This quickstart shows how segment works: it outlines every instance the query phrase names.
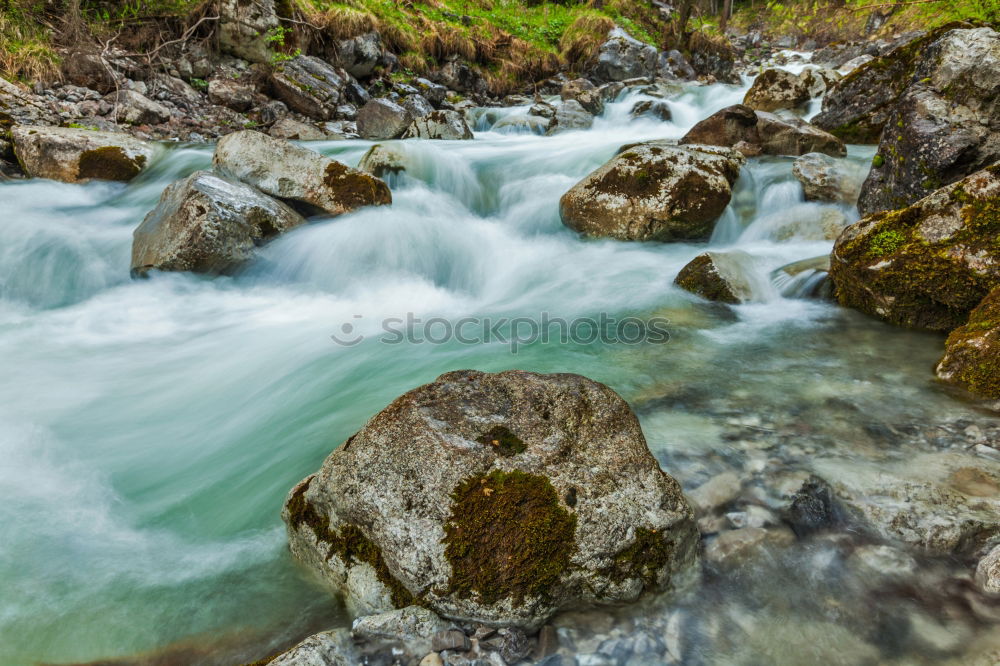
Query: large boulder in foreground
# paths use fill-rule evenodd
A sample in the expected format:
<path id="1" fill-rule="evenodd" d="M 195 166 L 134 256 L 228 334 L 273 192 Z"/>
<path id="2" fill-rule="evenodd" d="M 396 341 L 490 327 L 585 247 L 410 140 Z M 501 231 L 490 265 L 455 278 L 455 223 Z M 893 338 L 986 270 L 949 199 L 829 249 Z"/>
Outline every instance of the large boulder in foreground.
<path id="1" fill-rule="evenodd" d="M 939 379 L 959 386 L 991 400 L 1000 400 L 1000 287 L 998 287 L 972 312 L 967 323 L 951 332 L 947 340 L 945 354 L 937 366 L 936 372 Z"/>
<path id="2" fill-rule="evenodd" d="M 634 601 L 645 593 L 678 591 L 696 576 L 698 536 L 692 513 L 677 482 L 663 472 L 648 449 L 636 417 L 626 403 L 608 387 L 577 375 L 456 371 L 400 396 L 328 457 L 320 470 L 293 488 L 283 510 L 293 555 L 345 596 L 349 609 L 358 614 L 419 603 L 446 617 L 501 626 L 538 627 L 559 609 Z"/>
<path id="3" fill-rule="evenodd" d="M 587 236 L 639 241 L 705 240 L 711 235 L 715 222 L 728 205 L 732 196 L 732 186 L 739 174 L 743 159 L 740 154 L 732 150 L 707 146 L 681 146 L 653 142 L 630 147 L 575 185 L 560 199 L 560 215 L 565 225 Z"/>
<path id="4" fill-rule="evenodd" d="M 846 156 L 846 148 L 843 142 L 834 136 L 817 128 L 798 118 L 783 118 L 768 112 L 756 111 L 745 105 L 733 105 L 719 111 L 698 123 L 680 140 L 680 144 L 698 144 L 733 147 L 749 156 L 762 154 L 777 155 L 802 155 L 813 151 L 836 157 Z"/>
<path id="5" fill-rule="evenodd" d="M 11 132 L 15 153 L 25 172 L 31 177 L 44 178 L 73 183 L 94 179 L 117 181 L 129 181 L 139 174 L 151 161 L 157 149 L 154 144 L 137 139 L 127 134 L 60 127 L 20 126 L 12 127 Z"/>
<path id="6" fill-rule="evenodd" d="M 1000 165 L 995 165 L 952 185 L 942 188 L 913 205 L 900 210 L 873 214 L 847 228 L 836 242 L 832 256 L 831 273 L 839 302 L 900 326 L 949 332 L 965 323 L 970 313 L 1000 282 L 1000 188 Z"/>
<path id="7" fill-rule="evenodd" d="M 1000 160 L 1000 34 L 988 27 L 972 30 L 952 30 L 927 47 L 915 70 L 915 80 L 899 98 L 893 107 L 879 141 L 878 155 L 862 189 L 858 204 L 861 215 L 908 206 L 939 187 L 955 182 L 974 172 Z"/>
<path id="8" fill-rule="evenodd" d="M 131 268 L 134 277 L 140 277 L 154 269 L 168 271 L 188 271 L 211 274 L 231 272 L 253 257 L 257 246 L 306 221 L 289 207 L 244 184 L 227 180 L 207 171 L 200 171 L 165 188 L 156 208 L 149 213 L 134 233 Z"/>
<path id="9" fill-rule="evenodd" d="M 228 134 L 218 142 L 213 158 L 213 165 L 219 173 L 252 186 L 297 208 L 307 214 L 339 215 L 364 206 L 390 204 L 392 200 L 390 190 L 384 182 L 368 173 L 349 167 L 309 149 L 251 130 Z"/>

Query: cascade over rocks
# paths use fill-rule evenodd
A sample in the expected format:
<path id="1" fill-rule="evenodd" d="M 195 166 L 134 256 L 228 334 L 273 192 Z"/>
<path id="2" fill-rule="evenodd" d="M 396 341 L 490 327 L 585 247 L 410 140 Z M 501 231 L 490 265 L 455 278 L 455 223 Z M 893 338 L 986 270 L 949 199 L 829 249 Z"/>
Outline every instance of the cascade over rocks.
<path id="1" fill-rule="evenodd" d="M 398 398 L 327 458 L 320 470 L 292 489 L 283 511 L 293 555 L 346 597 L 347 607 L 357 614 L 420 603 L 447 618 L 536 629 L 559 609 L 634 601 L 645 593 L 679 591 L 696 576 L 698 534 L 692 513 L 676 482 L 662 471 L 647 447 L 638 422 L 628 405 L 608 387 L 577 375 L 509 371 L 493 374 L 468 370 L 449 373 Z"/>
<path id="2" fill-rule="evenodd" d="M 801 155 L 812 152 L 818 152 L 836 157 L 846 156 L 846 147 L 840 139 L 797 118 L 783 118 L 767 112 L 756 111 L 745 105 L 733 105 L 719 111 L 698 123 L 680 140 L 680 144 L 702 144 L 736 148 L 748 156 L 763 154 L 778 155 Z"/>
<path id="3" fill-rule="evenodd" d="M 793 165 L 793 174 L 802 184 L 805 197 L 807 201 L 838 202 L 853 205 L 857 200 L 865 176 L 849 161 L 836 159 L 821 153 L 808 153 L 796 159 Z"/>
<path id="4" fill-rule="evenodd" d="M 560 215 L 565 225 L 585 235 L 637 241 L 705 240 L 709 237 L 716 221 L 730 202 L 733 186 L 744 159 L 736 151 L 708 146 L 678 146 L 667 143 L 651 142 L 630 147 L 575 185 L 560 199 Z"/>
<path id="5" fill-rule="evenodd" d="M 403 107 L 388 99 L 378 98 L 370 101 L 358 110 L 357 119 L 357 132 L 363 138 L 373 140 L 383 140 L 400 138 L 409 127 L 413 119 L 409 111 Z"/>
<path id="6" fill-rule="evenodd" d="M 312 150 L 251 130 L 246 130 L 227 135 L 218 142 L 213 158 L 213 166 L 221 174 L 234 180 L 241 181 L 308 213 L 318 213 L 335 216 L 366 206 L 390 204 L 392 199 L 388 186 L 376 177 L 323 156 Z"/>
<path id="7" fill-rule="evenodd" d="M 300 55 L 277 66 L 271 74 L 270 82 L 273 93 L 291 109 L 315 120 L 329 120 L 335 116 L 337 106 L 342 103 L 345 86 L 354 82 L 353 78 L 343 69 L 336 68 L 319 58 L 312 56 Z"/>
<path id="8" fill-rule="evenodd" d="M 937 377 L 946 382 L 958 385 L 976 394 L 992 400 L 1000 400 L 1000 287 L 996 287 L 970 315 L 967 323 L 951 332 L 946 343 L 945 355 L 936 367 Z"/>
<path id="9" fill-rule="evenodd" d="M 469 140 L 473 139 L 473 134 L 466 121 L 464 115 L 456 111 L 446 110 L 432 111 L 432 112 L 415 120 L 406 131 L 403 138 L 416 138 L 450 140 Z"/>
<path id="10" fill-rule="evenodd" d="M 70 128 L 16 125 L 11 130 L 14 151 L 25 172 L 31 177 L 46 178 L 71 183 L 81 182 L 93 179 L 119 181 L 129 181 L 139 174 L 149 163 L 158 150 L 155 145 L 138 139 L 126 134 Z"/>
<path id="11" fill-rule="evenodd" d="M 168 271 L 188 271 L 213 274 L 231 272 L 253 257 L 256 247 L 284 232 L 305 222 L 301 216 L 285 204 L 266 196 L 250 186 L 224 179 L 208 171 L 200 171 L 167 187 L 156 206 L 134 232 L 131 268 L 133 276 L 141 277 L 153 269 Z"/>
<path id="12" fill-rule="evenodd" d="M 754 263 L 753 256 L 741 251 L 717 252 L 713 251 L 700 254 L 683 268 L 674 280 L 674 284 L 707 300 L 731 304 L 739 304 L 754 300 L 755 287 L 751 279 L 751 272 L 746 269 Z"/>
<path id="13" fill-rule="evenodd" d="M 907 208 L 873 214 L 848 227 L 836 242 L 832 255 L 831 272 L 839 302 L 900 326 L 949 332 L 966 322 L 970 313 L 1000 282 L 1000 248 L 996 241 L 1000 231 L 1000 165 L 994 165 L 955 184 L 944 187 Z"/>

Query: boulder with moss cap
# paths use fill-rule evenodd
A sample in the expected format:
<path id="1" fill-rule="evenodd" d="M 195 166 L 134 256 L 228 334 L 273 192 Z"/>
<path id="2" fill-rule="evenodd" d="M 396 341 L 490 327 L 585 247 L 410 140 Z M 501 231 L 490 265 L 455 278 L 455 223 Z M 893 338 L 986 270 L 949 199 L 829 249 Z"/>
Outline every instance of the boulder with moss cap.
<path id="1" fill-rule="evenodd" d="M 704 240 L 709 237 L 716 221 L 730 202 L 733 184 L 738 177 L 743 159 L 735 150 L 708 146 L 676 146 L 662 141 L 631 146 L 575 185 L 560 199 L 560 213 L 564 225 L 588 236 L 634 241 L 659 241 Z"/>
<path id="2" fill-rule="evenodd" d="M 720 110 L 698 123 L 680 140 L 680 144 L 703 144 L 736 148 L 748 156 L 763 154 L 776 155 L 802 155 L 813 151 L 836 157 L 846 156 L 846 147 L 840 139 L 798 118 L 782 117 L 763 111 L 756 111 L 745 105 L 734 105 Z"/>
<path id="3" fill-rule="evenodd" d="M 999 164 L 978 172 L 957 183 L 942 188 L 911 206 L 898 210 L 873 214 L 846 229 L 836 241 L 831 260 L 831 275 L 839 302 L 894 324 L 911 328 L 950 331 L 966 323 L 970 313 L 1000 282 L 1000 171 Z"/>
<path id="4" fill-rule="evenodd" d="M 947 340 L 945 354 L 936 369 L 938 378 L 946 382 L 958 385 L 977 395 L 1000 402 L 1000 287 L 998 287 L 972 312 L 967 323 L 951 332 Z"/>
<path id="5" fill-rule="evenodd" d="M 343 596 L 355 615 L 420 603 L 447 618 L 536 629 L 560 609 L 635 601 L 645 594 L 678 591 L 696 579 L 698 535 L 691 510 L 676 481 L 663 472 L 648 449 L 636 417 L 627 404 L 608 387 L 578 375 L 461 371 L 448 373 L 396 399 L 328 457 L 319 472 L 306 478 L 291 491 L 283 511 L 293 555 Z"/>
<path id="6" fill-rule="evenodd" d="M 93 179 L 117 181 L 129 181 L 139 174 L 151 161 L 157 149 L 154 144 L 140 140 L 126 134 L 73 128 L 29 126 L 14 126 L 11 131 L 15 154 L 27 174 L 32 177 L 46 178 L 71 183 L 81 182 Z"/>
<path id="7" fill-rule="evenodd" d="M 368 173 L 347 166 L 304 147 L 251 130 L 228 134 L 218 142 L 213 158 L 213 165 L 219 173 L 252 186 L 271 196 L 281 199 L 306 214 L 340 215 L 364 206 L 390 204 L 392 200 L 388 186 L 381 180 Z"/>

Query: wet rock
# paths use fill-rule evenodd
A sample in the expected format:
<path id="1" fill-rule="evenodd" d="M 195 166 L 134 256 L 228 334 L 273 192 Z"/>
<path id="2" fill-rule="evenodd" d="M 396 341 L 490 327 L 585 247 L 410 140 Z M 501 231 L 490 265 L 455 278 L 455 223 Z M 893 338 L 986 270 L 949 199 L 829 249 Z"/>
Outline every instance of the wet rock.
<path id="1" fill-rule="evenodd" d="M 383 56 L 383 48 L 381 38 L 378 32 L 371 31 L 351 38 L 338 41 L 331 60 L 335 65 L 342 68 L 355 77 L 360 79 L 372 75 Z"/>
<path id="2" fill-rule="evenodd" d="M 656 75 L 659 64 L 659 55 L 657 49 L 634 38 L 620 28 L 615 27 L 608 35 L 608 40 L 599 47 L 596 62 L 589 76 L 595 81 L 603 82 L 620 81 L 640 77 L 652 77 Z"/>
<path id="3" fill-rule="evenodd" d="M 695 125 L 681 140 L 681 144 L 701 144 L 732 147 L 740 146 L 744 154 L 756 152 L 774 155 L 801 155 L 812 152 L 818 152 L 837 157 L 846 156 L 846 147 L 839 139 L 797 118 L 782 118 L 768 112 L 756 112 L 746 105 L 736 105 L 723 109 Z"/>
<path id="4" fill-rule="evenodd" d="M 537 642 L 533 657 L 537 662 L 556 653 L 560 646 L 559 636 L 556 627 L 550 624 L 542 627 L 539 631 L 537 638 Z"/>
<path id="5" fill-rule="evenodd" d="M 738 566 L 757 556 L 765 549 L 780 548 L 786 548 L 795 542 L 795 536 L 788 528 L 779 527 L 768 529 L 756 527 L 748 527 L 739 529 L 723 532 L 708 543 L 705 550 L 705 560 L 721 567 L 731 567 Z"/>
<path id="6" fill-rule="evenodd" d="M 213 166 L 219 173 L 252 186 L 271 196 L 281 199 L 308 214 L 339 215 L 368 205 L 383 205 L 391 203 L 391 194 L 385 183 L 369 174 L 346 166 L 309 149 L 253 131 L 247 130 L 227 135 L 218 142 L 213 157 Z"/>
<path id="7" fill-rule="evenodd" d="M 1000 400 L 1000 286 L 992 291 L 970 315 L 967 323 L 951 332 L 946 343 L 944 356 L 936 367 L 937 377 L 941 380 L 961 387 L 975 394 L 991 400 Z"/>
<path id="8" fill-rule="evenodd" d="M 672 113 L 669 104 L 662 101 L 644 100 L 636 103 L 630 111 L 630 116 L 634 118 L 652 118 L 663 121 L 668 122 L 672 119 Z"/>
<path id="9" fill-rule="evenodd" d="M 31 177 L 45 178 L 73 183 L 92 179 L 120 181 L 129 181 L 139 174 L 149 163 L 156 153 L 156 146 L 125 134 L 71 128 L 28 126 L 19 126 L 12 127 L 11 134 L 14 151 L 25 172 Z"/>
<path id="10" fill-rule="evenodd" d="M 372 100 L 358 110 L 357 127 L 359 135 L 363 138 L 373 140 L 381 140 L 392 139 L 401 137 L 413 121 L 410 113 L 403 107 L 387 99 L 380 98 Z"/>
<path id="11" fill-rule="evenodd" d="M 806 199 L 812 201 L 856 204 L 864 176 L 849 161 L 836 159 L 821 153 L 806 153 L 794 161 L 793 174 L 801 182 Z"/>
<path id="12" fill-rule="evenodd" d="M 553 105 L 543 101 L 536 101 L 528 110 L 529 115 L 535 116 L 547 119 L 551 119 L 556 114 L 556 107 Z"/>
<path id="13" fill-rule="evenodd" d="M 415 138 L 449 140 L 471 140 L 474 136 L 462 113 L 455 111 L 442 110 L 432 112 L 425 116 L 415 120 L 406 131 L 403 138 Z"/>
<path id="14" fill-rule="evenodd" d="M 805 298 L 832 299 L 832 284 L 829 279 L 830 261 L 829 255 L 822 256 L 793 262 L 777 269 L 771 273 L 771 281 L 783 296 L 790 298 Z"/>
<path id="15" fill-rule="evenodd" d="M 352 625 L 352 633 L 355 637 L 371 640 L 386 639 L 405 643 L 409 652 L 424 653 L 432 649 L 432 642 L 438 634 L 448 633 L 449 623 L 430 610 L 416 606 L 400 608 L 373 615 L 369 615 L 355 619 Z M 433 649 L 455 649 L 449 647 Z"/>
<path id="16" fill-rule="evenodd" d="M 527 657 L 531 651 L 531 643 L 523 630 L 517 627 L 505 628 L 498 629 L 495 635 L 480 641 L 481 646 L 498 653 L 505 663 L 515 663 Z"/>
<path id="17" fill-rule="evenodd" d="M 270 662 L 271 666 L 353 666 L 361 662 L 361 657 L 353 643 L 350 632 L 346 629 L 342 628 L 321 633 L 311 636 Z"/>
<path id="18" fill-rule="evenodd" d="M 594 115 L 598 115 L 604 111 L 604 101 L 601 94 L 594 83 L 584 78 L 580 78 L 568 81 L 561 87 L 560 96 L 563 101 L 570 100 L 576 100 L 585 110 Z"/>
<path id="19" fill-rule="evenodd" d="M 238 111 L 246 111 L 253 105 L 253 88 L 241 84 L 231 79 L 220 78 L 209 81 L 208 86 L 208 97 L 211 102 Z"/>
<path id="20" fill-rule="evenodd" d="M 385 178 L 390 175 L 405 171 L 405 154 L 394 145 L 376 144 L 365 153 L 358 166 L 359 170 L 369 173 L 378 178 Z"/>
<path id="21" fill-rule="evenodd" d="M 450 629 L 440 631 L 433 635 L 432 640 L 433 650 L 438 651 L 446 651 L 450 650 L 465 651 L 471 649 L 471 642 L 464 632 L 458 629 Z"/>
<path id="22" fill-rule="evenodd" d="M 732 194 L 731 188 L 739 174 L 742 158 L 736 151 L 703 146 L 676 146 L 665 143 L 647 143 L 629 148 L 586 177 L 560 199 L 560 213 L 564 224 L 585 235 L 639 241 L 703 240 L 709 237 L 716 221 L 730 201 Z"/>
<path id="23" fill-rule="evenodd" d="M 846 460 L 820 459 L 813 463 L 813 469 L 831 488 L 834 500 L 849 520 L 885 540 L 900 542 L 934 555 L 967 555 L 1000 540 L 1000 464 L 958 453 L 934 453 L 917 455 L 907 460 L 881 467 L 869 466 L 860 467 Z M 975 468 L 992 483 L 993 492 L 970 495 L 956 487 L 954 475 L 964 468 Z"/>
<path id="24" fill-rule="evenodd" d="M 164 123 L 170 119 L 170 110 L 161 104 L 149 99 L 135 90 L 120 90 L 115 98 L 115 102 L 117 110 L 117 118 L 119 122 L 135 125 L 155 124 Z"/>
<path id="25" fill-rule="evenodd" d="M 268 130 L 269 135 L 277 139 L 307 141 L 322 140 L 326 138 L 326 134 L 315 126 L 294 119 L 286 116 L 275 122 Z"/>
<path id="26" fill-rule="evenodd" d="M 580 103 L 575 100 L 567 100 L 557 107 L 548 126 L 547 133 L 551 135 L 563 131 L 583 129 L 589 129 L 593 124 L 593 115 L 585 109 Z"/>
<path id="27" fill-rule="evenodd" d="M 292 109 L 314 120 L 330 120 L 335 116 L 336 108 L 344 98 L 344 88 L 354 81 L 347 72 L 342 69 L 336 68 L 317 57 L 300 55 L 276 66 L 270 75 L 270 85 L 274 95 Z"/>
<path id="28" fill-rule="evenodd" d="M 699 515 L 712 513 L 724 507 L 737 499 L 741 491 L 742 484 L 738 476 L 730 471 L 713 477 L 702 485 L 687 493 L 688 500 Z"/>
<path id="29" fill-rule="evenodd" d="M 532 115 L 511 115 L 503 118 L 493 125 L 490 129 L 493 131 L 503 133 L 530 133 L 542 135 L 547 132 L 550 122 L 548 118 Z"/>
<path id="30" fill-rule="evenodd" d="M 785 516 L 788 523 L 798 536 L 806 536 L 837 525 L 840 521 L 840 515 L 834 500 L 833 492 L 828 484 L 822 479 L 814 476 L 808 478 L 794 494 Z"/>
<path id="31" fill-rule="evenodd" d="M 1000 544 L 992 548 L 987 555 L 980 560 L 976 568 L 975 577 L 976 586 L 985 594 L 993 596 L 1000 596 Z"/>
<path id="32" fill-rule="evenodd" d="M 320 471 L 293 488 L 284 509 L 292 553 L 343 594 L 354 611 L 408 605 L 414 598 L 442 615 L 492 625 L 537 628 L 560 608 L 633 601 L 645 591 L 677 590 L 695 575 L 697 537 L 693 517 L 677 483 L 662 472 L 646 445 L 637 421 L 627 404 L 607 387 L 575 375 L 544 375 L 515 371 L 493 374 L 459 370 L 401 396 L 328 457 Z"/>
<path id="33" fill-rule="evenodd" d="M 413 119 L 418 119 L 428 115 L 434 111 L 433 105 L 421 95 L 415 93 L 406 96 L 398 103 L 408 111 Z"/>
<path id="34" fill-rule="evenodd" d="M 692 80 L 697 76 L 696 72 L 681 52 L 677 50 L 672 50 L 661 52 L 658 57 L 658 75 L 667 79 L 678 79 L 684 81 Z"/>
<path id="35" fill-rule="evenodd" d="M 755 110 L 768 111 L 774 111 L 784 109 L 795 109 L 807 103 L 813 96 L 809 86 L 799 75 L 782 69 L 768 69 L 761 73 L 756 79 L 744 97 L 743 104 Z"/>
<path id="36" fill-rule="evenodd" d="M 944 187 L 909 207 L 900 210 L 873 214 L 846 229 L 835 245 L 832 257 L 831 273 L 839 302 L 900 326 L 949 332 L 965 323 L 970 313 L 992 289 L 1000 286 L 1000 250 L 993 240 L 1000 231 L 998 205 L 1000 198 L 1000 169 L 999 165 L 978 172 L 954 185 Z"/>
<path id="37" fill-rule="evenodd" d="M 707 300 L 733 304 L 749 302 L 754 299 L 754 287 L 746 269 L 754 261 L 751 255 L 738 251 L 729 252 L 705 252 L 698 256 L 683 268 L 675 279 L 674 284 Z"/>
<path id="38" fill-rule="evenodd" d="M 253 257 L 257 246 L 290 229 L 304 223 L 304 219 L 288 206 L 262 194 L 248 185 L 223 179 L 207 171 L 200 171 L 167 187 L 158 204 L 146 217 L 134 233 L 131 268 L 133 276 L 142 276 L 152 269 L 168 271 L 189 271 L 203 273 L 226 273 L 234 270 Z"/>

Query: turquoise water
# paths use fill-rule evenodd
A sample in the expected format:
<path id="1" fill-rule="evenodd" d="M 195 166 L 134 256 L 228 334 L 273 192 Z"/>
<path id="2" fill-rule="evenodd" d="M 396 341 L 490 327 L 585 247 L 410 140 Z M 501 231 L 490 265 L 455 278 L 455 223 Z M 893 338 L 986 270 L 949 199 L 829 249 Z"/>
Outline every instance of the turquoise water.
<path id="1" fill-rule="evenodd" d="M 678 137 L 698 119 L 743 97 L 741 87 L 697 87 L 673 101 L 676 123 L 626 122 L 633 98 L 612 106 L 592 130 L 549 137 L 478 132 L 474 142 L 405 142 L 408 173 L 393 180 L 394 205 L 312 223 L 271 243 L 247 270 L 234 278 L 163 274 L 141 282 L 128 279 L 131 233 L 168 183 L 210 163 L 211 147 L 174 147 L 134 184 L 69 185 L 39 181 L 0 184 L 4 213 L 0 222 L 0 352 L 6 375 L 0 387 L 0 590 L 0 664 L 67 663 L 155 654 L 174 655 L 174 663 L 231 663 L 263 657 L 294 638 L 347 620 L 335 602 L 294 566 L 287 553 L 279 511 L 286 492 L 373 414 L 408 389 L 458 368 L 579 372 L 609 384 L 635 405 L 657 458 L 688 487 L 705 480 L 732 445 L 722 434 L 733 414 L 781 418 L 791 414 L 813 429 L 807 434 L 852 447 L 860 462 L 879 453 L 862 437 L 868 424 L 930 423 L 943 416 L 988 422 L 989 418 L 935 385 L 930 368 L 941 351 L 942 337 L 896 330 L 827 303 L 787 298 L 768 290 L 757 302 L 730 310 L 708 306 L 671 285 L 679 269 L 705 247 L 582 240 L 559 223 L 558 198 L 628 141 Z M 385 345 L 379 338 L 385 317 L 554 316 L 570 318 L 601 314 L 661 316 L 671 321 L 669 344 L 528 344 L 514 355 L 506 343 Z M 819 212 L 832 206 L 806 205 L 791 173 L 791 159 L 751 160 L 711 244 L 750 252 L 759 278 L 789 262 L 829 253 L 832 241 L 811 239 Z M 355 165 L 370 144 L 347 141 L 311 144 L 319 151 Z M 832 399 L 879 407 L 860 418 L 842 416 L 829 406 Z M 799 236 L 774 232 L 790 209 L 806 220 Z M 347 323 L 366 340 L 346 348 L 330 339 Z M 872 153 L 859 147 L 851 153 L 860 169 Z"/>

